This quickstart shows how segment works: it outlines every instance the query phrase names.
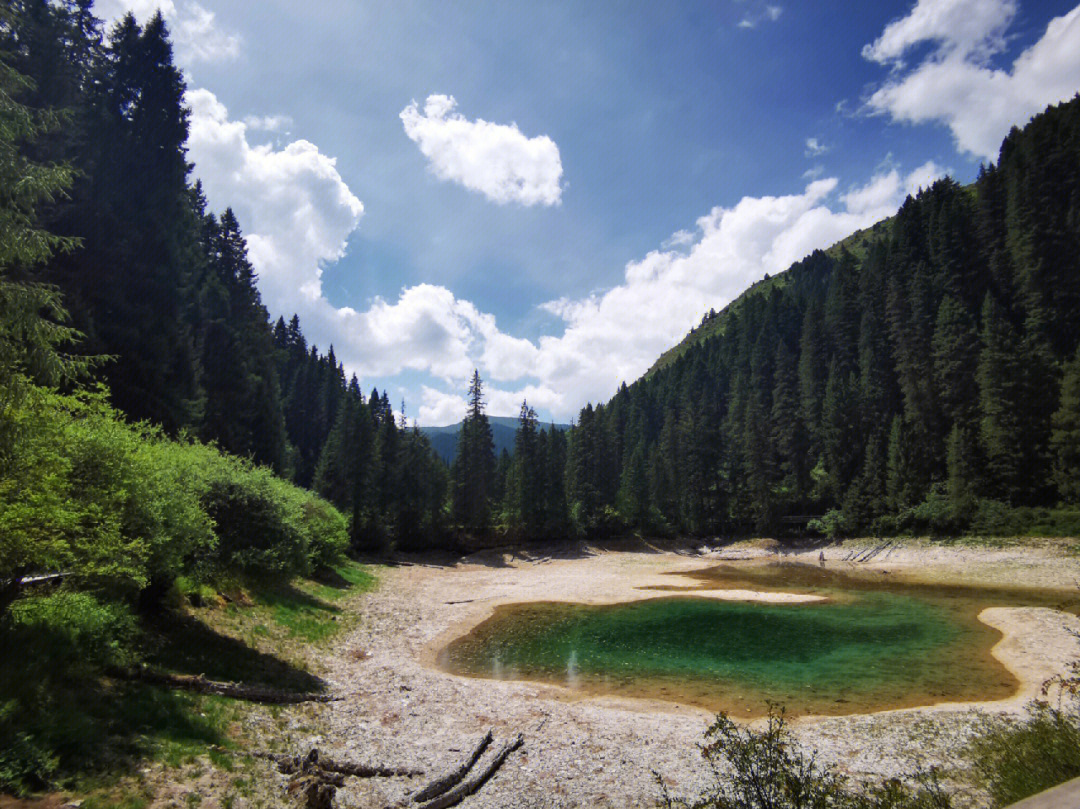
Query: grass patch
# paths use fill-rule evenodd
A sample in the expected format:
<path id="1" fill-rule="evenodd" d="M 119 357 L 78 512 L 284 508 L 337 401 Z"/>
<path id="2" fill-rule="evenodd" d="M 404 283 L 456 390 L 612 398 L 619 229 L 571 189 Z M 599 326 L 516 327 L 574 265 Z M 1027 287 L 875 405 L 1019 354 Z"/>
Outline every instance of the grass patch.
<path id="1" fill-rule="evenodd" d="M 325 640 L 337 631 L 336 620 L 341 614 L 340 608 L 318 598 L 294 582 L 262 586 L 251 593 L 256 605 L 267 611 L 271 621 L 286 631 L 288 637 L 300 639 L 309 643 L 317 643 Z"/>
<path id="2" fill-rule="evenodd" d="M 368 567 L 352 561 L 347 561 L 316 575 L 311 592 L 318 598 L 328 601 L 336 601 L 348 595 L 353 595 L 372 591 L 377 585 L 378 579 Z"/>
<path id="3" fill-rule="evenodd" d="M 323 643 L 350 623 L 349 618 L 335 603 L 347 597 L 370 591 L 377 585 L 377 578 L 368 568 L 355 562 L 348 561 L 342 564 L 323 571 L 315 579 L 295 579 L 290 582 L 263 583 L 251 591 L 256 605 L 255 614 L 263 612 L 272 623 L 285 630 L 287 637 L 310 643 Z M 251 628 L 257 634 L 263 634 L 256 627 Z"/>
<path id="4" fill-rule="evenodd" d="M 140 791 L 123 791 L 110 790 L 91 795 L 84 799 L 81 805 L 81 809 L 144 809 L 150 804 L 150 797 Z"/>
<path id="5" fill-rule="evenodd" d="M 129 773 L 144 759 L 161 760 L 169 766 L 181 766 L 206 753 L 209 746 L 229 746 L 227 727 L 239 714 L 239 707 L 224 698 L 191 695 L 139 684 L 112 684 L 94 679 L 82 683 L 52 684 L 47 695 L 28 687 L 13 695 L 9 689 L 6 705 L 12 713 L 6 718 L 17 728 L 2 747 L 3 785 L 19 794 L 49 786 L 64 786 L 85 792 L 100 784 L 102 779 Z M 107 805 L 126 805 L 110 801 Z"/>
<path id="6" fill-rule="evenodd" d="M 146 660 L 153 666 L 181 674 L 202 674 L 211 679 L 255 683 L 289 690 L 310 691 L 321 690 L 323 682 L 302 668 L 300 663 L 284 659 L 275 647 L 273 635 L 267 634 L 266 641 L 256 646 L 239 638 L 247 622 L 254 624 L 260 617 L 248 613 L 258 612 L 260 608 L 254 607 L 246 610 L 236 610 L 236 617 L 231 617 L 220 610 L 200 610 L 193 614 L 173 613 L 159 617 L 148 625 Z M 261 646 L 274 651 L 265 651 Z"/>

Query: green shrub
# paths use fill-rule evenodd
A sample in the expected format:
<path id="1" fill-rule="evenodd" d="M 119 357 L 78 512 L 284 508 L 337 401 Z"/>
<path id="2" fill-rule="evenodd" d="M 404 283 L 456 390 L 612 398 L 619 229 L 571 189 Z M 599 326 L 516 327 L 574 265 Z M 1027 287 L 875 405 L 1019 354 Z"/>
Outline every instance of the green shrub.
<path id="1" fill-rule="evenodd" d="M 1025 719 L 996 723 L 986 720 L 979 735 L 972 743 L 970 748 L 977 780 L 989 793 L 997 805 L 1006 806 L 1080 775 L 1080 716 L 1075 709 L 1067 710 L 1042 703 L 1034 703 Z"/>
<path id="2" fill-rule="evenodd" d="M 94 744 L 99 726 L 86 711 L 85 691 L 96 683 L 96 668 L 106 665 L 124 665 L 134 658 L 135 621 L 123 605 L 104 603 L 85 593 L 60 592 L 46 596 L 35 596 L 16 601 L 0 623 L 0 787 L 20 791 L 46 786 L 61 765 L 76 755 L 85 755 L 84 745 Z"/>
<path id="3" fill-rule="evenodd" d="M 321 567 L 329 567 L 342 561 L 348 548 L 349 540 L 346 520 L 339 511 L 327 502 L 305 491 L 286 484 L 281 484 L 288 487 L 287 496 L 290 508 L 296 516 L 298 527 L 307 548 L 307 565 L 309 569 L 316 570 Z"/>
<path id="4" fill-rule="evenodd" d="M 705 735 L 705 743 L 700 749 L 712 781 L 697 798 L 674 798 L 668 791 L 660 774 L 655 774 L 661 793 L 660 805 L 670 809 L 871 809 L 949 809 L 951 801 L 940 785 L 935 771 L 916 774 L 911 785 L 894 778 L 881 784 L 852 785 L 835 768 L 819 764 L 813 755 L 808 755 L 793 744 L 782 711 L 771 705 L 766 725 L 762 730 L 738 724 L 720 713 Z"/>
<path id="5" fill-rule="evenodd" d="M 214 481 L 204 497 L 204 508 L 213 521 L 218 539 L 216 557 L 220 566 L 254 572 L 283 573 L 306 570 L 307 554 L 300 531 L 288 520 L 289 514 L 267 481 L 254 475 L 236 475 L 227 479 Z"/>
<path id="6" fill-rule="evenodd" d="M 910 534 L 955 535 L 961 532 L 965 524 L 957 516 L 953 506 L 948 497 L 943 484 L 934 484 L 922 502 L 897 514 L 896 524 L 900 532 Z"/>
<path id="7" fill-rule="evenodd" d="M 835 539 L 845 535 L 847 528 L 846 520 L 844 514 L 840 510 L 832 509 L 822 516 L 822 517 L 810 520 L 807 525 L 808 529 L 821 534 L 831 539 Z"/>
<path id="8" fill-rule="evenodd" d="M 122 665 L 131 662 L 137 630 L 135 621 L 128 607 L 118 603 L 103 603 L 88 593 L 60 591 L 49 595 L 24 598 L 14 603 L 0 628 L 4 635 L 4 646 L 12 645 L 21 654 L 48 661 L 58 675 L 80 677 L 86 669 L 109 665 Z"/>

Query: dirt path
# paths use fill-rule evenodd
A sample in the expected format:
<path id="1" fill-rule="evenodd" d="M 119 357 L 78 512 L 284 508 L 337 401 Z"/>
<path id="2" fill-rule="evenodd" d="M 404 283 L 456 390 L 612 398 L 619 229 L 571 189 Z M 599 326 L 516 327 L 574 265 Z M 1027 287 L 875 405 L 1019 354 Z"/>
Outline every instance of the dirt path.
<path id="1" fill-rule="evenodd" d="M 314 745 L 330 754 L 379 763 L 417 765 L 433 775 L 454 767 L 490 726 L 503 738 L 524 731 L 527 743 L 480 793 L 466 800 L 465 807 L 607 807 L 652 806 L 658 793 L 652 771 L 661 772 L 675 793 L 695 791 L 703 777 L 695 746 L 712 718 L 709 713 L 668 703 L 607 697 L 577 698 L 557 686 L 463 678 L 445 673 L 432 666 L 437 649 L 486 617 L 500 604 L 539 600 L 605 603 L 643 597 L 642 587 L 674 583 L 666 573 L 709 567 L 722 559 L 769 557 L 762 547 L 741 546 L 703 554 L 635 550 L 532 559 L 487 552 L 450 566 L 416 565 L 385 570 L 381 587 L 364 600 L 362 625 L 319 661 L 335 691 L 348 695 L 345 701 L 297 709 L 291 719 L 293 743 Z M 1062 671 L 1080 650 L 1070 629 L 1080 630 L 1079 619 L 1053 610 L 1032 608 L 991 608 L 979 617 L 1004 633 L 993 654 L 1022 682 L 1018 694 L 997 703 L 934 706 L 858 716 L 798 719 L 794 727 L 799 740 L 856 777 L 901 775 L 921 763 L 950 765 L 971 734 L 977 712 L 1017 714 L 1047 678 Z M 997 550 L 912 544 L 883 551 L 858 567 L 929 580 L 1068 588 L 1080 581 L 1080 563 L 1057 546 Z M 352 780 L 340 794 L 341 806 L 386 806 L 398 800 L 423 779 Z M 827 565 L 844 566 L 852 548 L 826 549 Z M 817 565 L 817 550 L 787 558 Z"/>

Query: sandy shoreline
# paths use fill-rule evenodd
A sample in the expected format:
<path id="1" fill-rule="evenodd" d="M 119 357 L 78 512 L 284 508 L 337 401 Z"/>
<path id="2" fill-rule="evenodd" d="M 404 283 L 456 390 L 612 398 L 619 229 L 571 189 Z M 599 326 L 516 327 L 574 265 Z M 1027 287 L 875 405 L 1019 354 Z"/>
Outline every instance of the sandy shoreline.
<path id="1" fill-rule="evenodd" d="M 446 643 L 486 618 L 500 604 L 531 601 L 569 601 L 598 604 L 665 596 L 648 588 L 682 583 L 667 573 L 707 568 L 722 560 L 769 558 L 769 552 L 753 547 L 730 547 L 718 552 L 654 552 L 647 549 L 534 558 L 487 552 L 449 566 L 415 565 L 384 570 L 382 586 L 362 602 L 362 626 L 328 652 L 318 664 L 334 690 L 347 695 L 345 701 L 303 709 L 291 720 L 293 745 L 314 744 L 325 750 L 372 762 L 418 765 L 432 774 L 454 766 L 489 726 L 499 737 L 523 731 L 527 744 L 482 791 L 463 805 L 478 807 L 652 806 L 657 794 L 652 769 L 662 774 L 675 793 L 695 791 L 705 776 L 695 748 L 712 717 L 709 712 L 672 703 L 621 697 L 581 697 L 563 688 L 531 682 L 486 680 L 455 676 L 433 667 L 435 653 Z M 944 704 L 861 715 L 800 718 L 793 727 L 800 741 L 857 778 L 909 773 L 915 763 L 907 751 L 918 749 L 922 765 L 954 765 L 957 751 L 969 740 L 977 714 L 1015 714 L 1080 653 L 1073 630 L 1080 630 L 1078 618 L 1051 609 L 994 607 L 983 610 L 979 619 L 1003 633 L 992 654 L 1022 683 L 1016 695 L 987 703 Z M 1080 578 L 1080 562 L 1056 547 L 993 550 L 952 546 L 908 545 L 882 553 L 856 567 L 908 579 L 916 570 L 922 579 L 1071 589 Z M 343 806 L 384 806 L 403 797 L 415 782 L 404 779 L 354 779 L 340 795 Z M 807 600 L 806 595 L 698 590 L 694 596 Z M 849 548 L 827 549 L 828 565 L 845 566 Z M 817 564 L 817 551 L 786 556 L 789 561 Z"/>

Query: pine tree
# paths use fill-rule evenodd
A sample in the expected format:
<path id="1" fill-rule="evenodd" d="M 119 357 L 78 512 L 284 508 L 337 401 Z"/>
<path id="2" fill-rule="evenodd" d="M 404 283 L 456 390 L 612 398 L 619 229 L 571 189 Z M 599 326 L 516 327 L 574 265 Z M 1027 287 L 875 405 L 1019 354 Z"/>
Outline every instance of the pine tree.
<path id="1" fill-rule="evenodd" d="M 187 183 L 189 168 L 184 148 L 188 133 L 188 112 L 183 103 L 185 80 L 174 63 L 165 21 L 159 12 L 142 28 L 129 13 L 115 28 L 93 82 L 95 119 L 89 130 L 94 171 L 87 194 L 91 200 L 75 235 L 83 237 L 85 249 L 78 260 L 91 271 L 72 275 L 80 308 L 86 304 L 94 315 L 86 318 L 91 350 L 106 352 L 118 358 L 105 368 L 115 403 L 133 418 L 148 419 L 172 431 L 199 423 L 198 362 L 185 314 L 192 288 L 191 268 L 197 264 L 197 234 L 200 224 L 192 214 Z"/>
<path id="2" fill-rule="evenodd" d="M 543 459 L 540 453 L 536 412 L 524 401 L 521 407 L 518 427 L 515 437 L 515 449 L 512 466 L 514 476 L 512 490 L 508 492 L 514 516 L 529 537 L 540 536 L 545 521 L 543 495 L 544 472 Z"/>
<path id="3" fill-rule="evenodd" d="M 983 306 L 981 340 L 983 347 L 979 357 L 977 372 L 980 410 L 980 445 L 986 461 L 988 491 L 992 496 L 1015 503 L 1024 485 L 1021 479 L 1023 465 L 1022 432 L 1019 425 L 1021 402 L 1019 396 L 1022 373 L 1018 363 L 1017 342 L 1015 331 L 994 298 L 988 294 Z"/>
<path id="4" fill-rule="evenodd" d="M 1054 455 L 1053 478 L 1062 500 L 1069 503 L 1080 503 L 1080 349 L 1065 366 L 1058 408 L 1053 417 L 1053 430 L 1051 442 Z"/>
<path id="5" fill-rule="evenodd" d="M 468 389 L 469 409 L 460 431 L 457 456 L 453 466 L 453 513 L 455 522 L 474 534 L 484 534 L 490 525 L 495 465 L 494 445 L 490 425 L 484 410 L 482 381 L 475 370 Z"/>
<path id="6" fill-rule="evenodd" d="M 842 371 L 839 361 L 834 359 L 830 366 L 823 406 L 823 446 L 828 490 L 834 501 L 839 504 L 843 499 L 848 487 L 857 472 L 862 453 L 863 442 L 858 433 L 858 417 L 854 392 L 853 375 Z"/>
<path id="7" fill-rule="evenodd" d="M 946 296 L 939 305 L 932 346 L 934 367 L 934 379 L 945 416 L 951 426 L 962 425 L 966 429 L 974 420 L 978 404 L 978 388 L 976 384 L 975 373 L 979 350 L 979 344 L 974 323 L 962 305 L 950 296 Z"/>
<path id="8" fill-rule="evenodd" d="M 827 347 L 822 326 L 823 315 L 820 306 L 811 305 L 804 313 L 800 341 L 798 367 L 802 418 L 807 427 L 811 457 L 815 457 L 820 453 L 821 441 L 821 411 L 828 374 L 828 362 Z"/>
<path id="9" fill-rule="evenodd" d="M 772 398 L 773 402 L 771 417 L 773 428 L 773 441 L 778 453 L 784 476 L 784 486 L 793 505 L 801 509 L 808 495 L 809 485 L 809 470 L 808 465 L 809 441 L 804 425 L 799 400 L 798 381 L 795 358 L 782 340 L 778 346 L 775 364 L 775 385 Z"/>
<path id="10" fill-rule="evenodd" d="M 563 536 L 568 529 L 569 521 L 565 482 L 567 471 L 567 439 L 565 431 L 558 430 L 552 425 L 547 432 L 548 436 L 545 475 L 545 534 L 551 536 Z"/>
<path id="11" fill-rule="evenodd" d="M 971 429 L 958 423 L 953 427 L 949 437 L 947 451 L 947 494 L 952 518 L 962 524 L 968 522 L 974 513 L 978 495 L 979 466 L 976 447 L 977 441 Z"/>

